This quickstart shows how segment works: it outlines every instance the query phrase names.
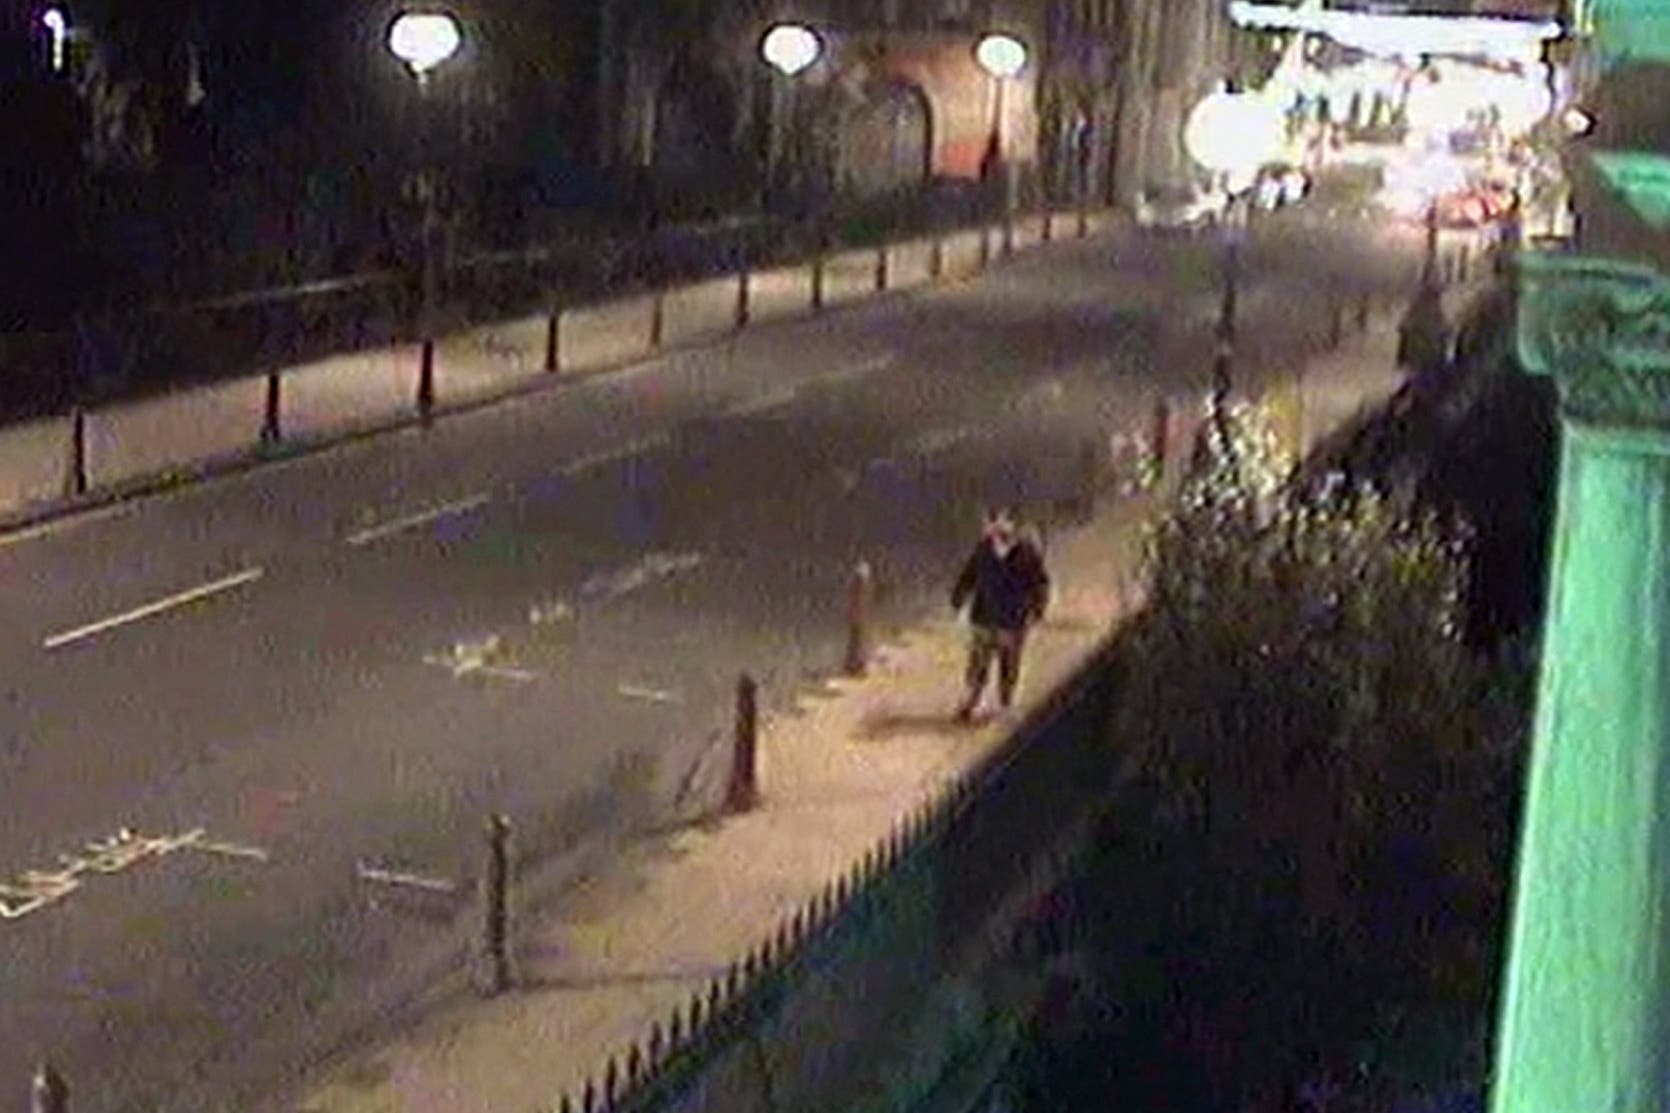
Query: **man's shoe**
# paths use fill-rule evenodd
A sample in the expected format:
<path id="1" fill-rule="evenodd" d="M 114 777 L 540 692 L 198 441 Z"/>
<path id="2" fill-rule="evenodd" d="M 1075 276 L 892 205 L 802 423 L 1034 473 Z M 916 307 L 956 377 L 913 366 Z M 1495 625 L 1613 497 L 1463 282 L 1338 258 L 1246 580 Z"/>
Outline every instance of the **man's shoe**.
<path id="1" fill-rule="evenodd" d="M 954 718 L 956 722 L 965 724 L 972 722 L 974 708 L 973 705 L 964 705 L 959 707 L 955 713 Z"/>

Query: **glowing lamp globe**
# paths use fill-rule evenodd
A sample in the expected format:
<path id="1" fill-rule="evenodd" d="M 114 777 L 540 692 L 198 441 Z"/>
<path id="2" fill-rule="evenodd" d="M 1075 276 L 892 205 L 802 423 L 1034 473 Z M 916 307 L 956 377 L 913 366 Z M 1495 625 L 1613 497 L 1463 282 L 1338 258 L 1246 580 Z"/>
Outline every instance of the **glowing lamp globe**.
<path id="1" fill-rule="evenodd" d="M 816 33 L 804 26 L 792 24 L 779 24 L 769 29 L 761 41 L 760 52 L 765 61 L 786 76 L 792 77 L 813 65 L 822 53 L 822 44 Z"/>
<path id="2" fill-rule="evenodd" d="M 1027 50 L 1023 43 L 1009 35 L 991 34 L 981 39 L 976 48 L 976 60 L 987 73 L 998 78 L 1012 78 L 1023 69 L 1027 60 Z"/>
<path id="3" fill-rule="evenodd" d="M 398 16 L 389 27 L 388 46 L 393 54 L 407 64 L 416 76 L 421 77 L 456 53 L 461 43 L 461 35 L 456 20 L 448 14 L 439 12 L 409 12 Z"/>
<path id="4" fill-rule="evenodd" d="M 1278 157 L 1285 143 L 1285 122 L 1279 104 L 1266 97 L 1254 94 L 1218 91 L 1202 99 L 1192 111 L 1185 126 L 1184 144 L 1191 158 L 1211 173 L 1228 176 L 1235 183 L 1250 183 L 1261 165 Z"/>
<path id="5" fill-rule="evenodd" d="M 63 10 L 57 7 L 53 7 L 46 10 L 40 17 L 40 22 L 48 31 L 51 37 L 51 64 L 54 71 L 63 71 L 65 64 L 65 44 L 69 34 L 69 21 Z"/>

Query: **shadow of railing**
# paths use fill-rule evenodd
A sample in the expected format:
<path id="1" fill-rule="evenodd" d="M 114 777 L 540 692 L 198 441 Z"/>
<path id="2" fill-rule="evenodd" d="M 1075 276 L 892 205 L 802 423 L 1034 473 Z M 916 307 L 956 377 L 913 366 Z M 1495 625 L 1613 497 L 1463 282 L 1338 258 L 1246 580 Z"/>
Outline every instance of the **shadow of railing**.
<path id="1" fill-rule="evenodd" d="M 827 1079 L 850 1077 L 865 1056 L 865 1030 L 925 991 L 990 918 L 996 899 L 1025 882 L 1033 858 L 1106 794 L 1118 767 L 1103 730 L 1118 682 L 1116 647 L 1112 642 L 1095 654 L 989 760 L 947 783 L 895 825 L 886 837 L 666 1018 L 601 1067 L 557 1107 L 563 1113 L 693 1113 L 736 1108 L 734 1059 L 774 1047 L 797 1066 L 793 1077 L 779 1079 L 774 1099 L 780 1108 L 801 1108 Z"/>

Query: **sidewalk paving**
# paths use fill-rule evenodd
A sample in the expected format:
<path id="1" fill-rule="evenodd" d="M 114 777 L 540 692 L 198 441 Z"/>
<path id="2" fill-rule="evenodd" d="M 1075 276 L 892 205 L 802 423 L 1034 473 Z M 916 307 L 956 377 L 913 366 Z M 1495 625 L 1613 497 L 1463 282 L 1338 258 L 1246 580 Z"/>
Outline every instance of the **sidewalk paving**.
<path id="1" fill-rule="evenodd" d="M 502 997 L 483 1001 L 457 986 L 401 1031 L 321 1066 L 286 1109 L 316 1113 L 512 1113 L 552 1110 L 619 1054 L 752 947 L 886 835 L 897 820 L 1003 743 L 1008 729 L 1074 671 L 1139 599 L 1138 570 L 1143 528 L 1156 496 L 1115 497 L 1108 493 L 1090 523 L 1051 536 L 1048 553 L 1056 588 L 1050 615 L 1030 642 L 1019 706 L 1009 717 L 953 723 L 966 632 L 949 612 L 879 650 L 869 675 L 801 694 L 790 713 L 762 720 L 760 734 L 761 805 L 752 813 L 647 839 L 623 851 L 604 875 L 581 883 L 542 917 L 529 915 L 517 925 L 517 988 Z M 1380 402 L 1400 381 L 1391 364 L 1397 313 L 1377 313 L 1366 335 L 1349 333 L 1341 349 L 1308 361 L 1301 382 L 1304 440 L 1310 445 L 1364 405 Z M 1188 457 L 1199 401 L 1175 399 L 1168 474 Z"/>

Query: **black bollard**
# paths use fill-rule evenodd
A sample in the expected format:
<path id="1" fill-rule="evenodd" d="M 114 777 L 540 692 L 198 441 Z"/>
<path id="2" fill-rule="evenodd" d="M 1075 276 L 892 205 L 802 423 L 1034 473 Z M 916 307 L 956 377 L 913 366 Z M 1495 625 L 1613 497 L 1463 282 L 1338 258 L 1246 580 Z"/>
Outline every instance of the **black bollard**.
<path id="1" fill-rule="evenodd" d="M 66 481 L 67 493 L 72 496 L 85 494 L 88 489 L 86 427 L 84 411 L 80 406 L 74 406 L 71 415 L 71 437 L 69 471 Z"/>
<path id="2" fill-rule="evenodd" d="M 556 373 L 561 371 L 560 344 L 560 331 L 561 307 L 553 307 L 549 315 L 547 327 L 545 361 L 544 366 L 547 372 Z"/>
<path id="3" fill-rule="evenodd" d="M 435 356 L 435 343 L 433 339 L 425 339 L 422 343 L 420 358 L 420 371 L 417 395 L 417 407 L 420 416 L 426 424 L 432 417 L 435 398 L 434 366 Z"/>
<path id="4" fill-rule="evenodd" d="M 855 566 L 848 586 L 847 609 L 847 637 L 844 670 L 848 676 L 863 676 L 867 670 L 869 654 L 869 636 L 870 618 L 873 602 L 873 579 L 871 566 L 861 559 Z"/>
<path id="5" fill-rule="evenodd" d="M 483 884 L 483 902 L 484 922 L 482 979 L 481 990 L 485 996 L 496 996 L 507 991 L 512 983 L 510 956 L 508 899 L 510 820 L 502 814 L 492 814 L 485 828 L 488 846 L 487 867 Z"/>
<path id="6" fill-rule="evenodd" d="M 888 268 L 889 262 L 887 245 L 883 244 L 878 249 L 875 270 L 874 283 L 876 292 L 884 292 L 888 289 L 889 277 L 889 272 Z"/>
<path id="7" fill-rule="evenodd" d="M 1163 397 L 1155 401 L 1152 417 L 1151 442 L 1152 475 L 1156 483 L 1163 482 L 1169 455 L 1170 410 L 1168 401 Z"/>
<path id="8" fill-rule="evenodd" d="M 41 1063 L 32 1079 L 30 1113 L 69 1113 L 69 1090 L 64 1080 L 49 1063 Z"/>
<path id="9" fill-rule="evenodd" d="M 664 337 L 664 295 L 658 291 L 654 296 L 652 304 L 648 343 L 650 350 L 662 348 Z"/>
<path id="10" fill-rule="evenodd" d="M 749 325 L 751 317 L 751 294 L 750 273 L 745 267 L 739 273 L 737 299 L 735 317 L 735 326 L 740 331 Z"/>
<path id="11" fill-rule="evenodd" d="M 814 313 L 821 312 L 824 307 L 825 265 L 825 256 L 821 245 L 812 262 L 810 300 L 811 309 Z"/>
<path id="12" fill-rule="evenodd" d="M 276 371 L 270 371 L 266 378 L 266 389 L 263 421 L 260 432 L 260 441 L 266 444 L 273 444 L 281 440 L 280 405 L 281 375 Z"/>
<path id="13" fill-rule="evenodd" d="M 930 272 L 931 280 L 936 283 L 940 282 L 944 276 L 944 257 L 943 238 L 936 233 L 932 241 L 930 265 Z"/>
<path id="14" fill-rule="evenodd" d="M 757 684 L 751 676 L 745 673 L 740 676 L 737 689 L 733 749 L 733 760 L 726 802 L 728 810 L 735 812 L 751 811 L 758 803 L 757 756 Z"/>

